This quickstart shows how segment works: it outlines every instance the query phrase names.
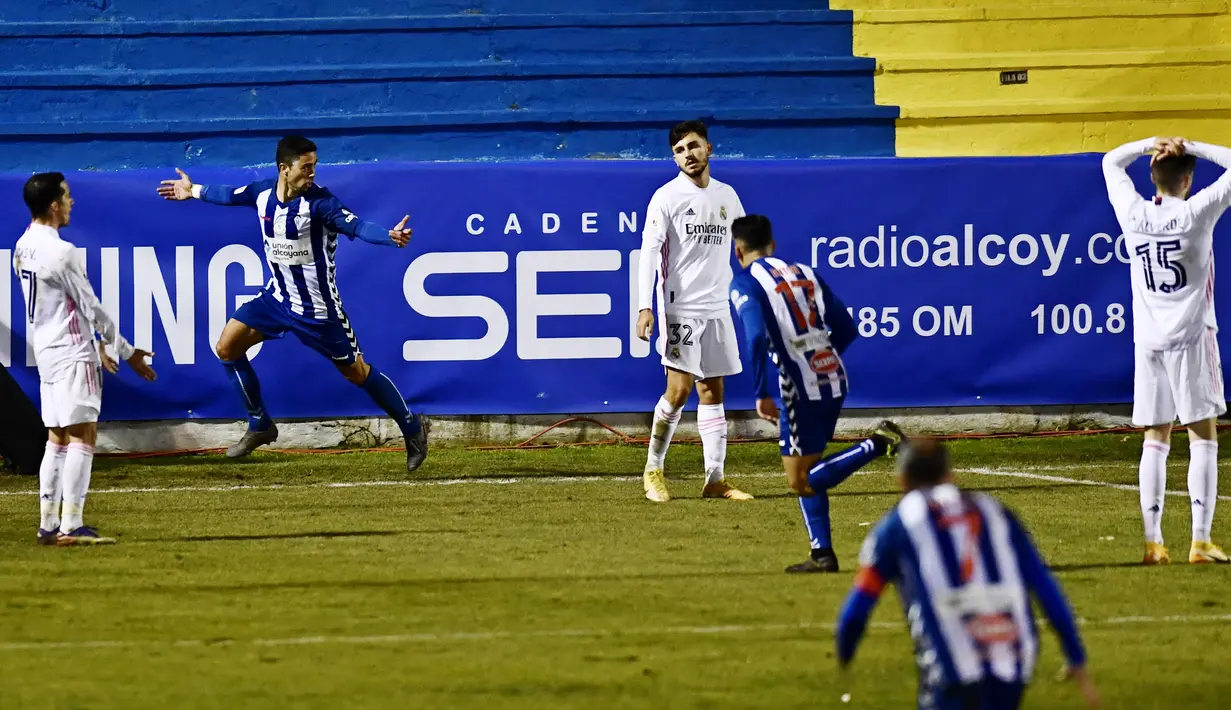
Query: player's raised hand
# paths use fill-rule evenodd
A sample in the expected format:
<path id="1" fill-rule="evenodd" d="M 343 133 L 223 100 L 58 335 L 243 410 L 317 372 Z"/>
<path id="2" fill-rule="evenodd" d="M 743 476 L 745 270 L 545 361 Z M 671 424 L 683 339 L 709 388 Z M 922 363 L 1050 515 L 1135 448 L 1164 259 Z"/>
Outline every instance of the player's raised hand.
<path id="1" fill-rule="evenodd" d="M 101 364 L 105 371 L 113 375 L 118 373 L 119 369 L 119 365 L 115 360 L 110 357 L 106 351 L 106 345 L 102 341 L 98 341 L 98 348 Z"/>
<path id="2" fill-rule="evenodd" d="M 644 309 L 639 312 L 636 331 L 638 337 L 644 341 L 649 341 L 653 331 L 654 321 L 654 317 L 651 309 Z"/>
<path id="3" fill-rule="evenodd" d="M 193 184 L 189 176 L 180 169 L 175 169 L 180 178 L 173 180 L 163 180 L 158 188 L 158 194 L 167 200 L 180 201 L 191 199 L 193 197 L 192 192 Z"/>
<path id="4" fill-rule="evenodd" d="M 779 412 L 775 400 L 771 397 L 757 399 L 756 410 L 759 417 L 771 423 L 778 423 L 779 419 Z"/>
<path id="5" fill-rule="evenodd" d="M 405 227 L 409 219 L 409 215 L 405 215 L 402 219 L 393 229 L 389 230 L 389 236 L 395 245 L 400 248 L 405 246 L 408 242 L 411 236 L 413 229 Z"/>
<path id="6" fill-rule="evenodd" d="M 132 356 L 126 360 L 129 365 L 139 376 L 148 381 L 153 381 L 157 378 L 155 372 L 146 360 L 153 357 L 153 353 L 139 349 L 135 349 Z"/>

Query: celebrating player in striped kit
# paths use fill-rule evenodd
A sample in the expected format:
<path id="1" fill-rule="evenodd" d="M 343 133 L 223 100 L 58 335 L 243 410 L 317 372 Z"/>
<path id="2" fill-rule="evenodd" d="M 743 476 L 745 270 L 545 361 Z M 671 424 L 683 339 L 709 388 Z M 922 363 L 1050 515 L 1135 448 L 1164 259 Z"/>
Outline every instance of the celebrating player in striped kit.
<path id="1" fill-rule="evenodd" d="M 839 563 L 832 547 L 827 493 L 859 469 L 879 456 L 895 452 L 904 436 L 893 422 L 882 422 L 873 435 L 854 446 L 822 460 L 822 456 L 835 431 L 848 386 L 841 354 L 857 337 L 856 327 L 846 308 L 809 266 L 773 258 L 775 247 L 770 219 L 756 214 L 736 219 L 732 227 L 736 255 L 744 269 L 732 279 L 730 295 L 744 327 L 749 361 L 753 376 L 757 411 L 762 418 L 780 425 L 780 448 L 790 487 L 797 492 L 811 547 L 810 560 L 787 568 L 788 572 L 837 572 Z M 778 369 L 783 408 L 781 414 L 769 392 L 767 371 L 770 357 Z"/>
<path id="2" fill-rule="evenodd" d="M 101 536 L 94 528 L 83 524 L 83 510 L 89 486 L 100 411 L 103 367 L 113 374 L 119 369 L 93 337 L 96 330 L 143 379 L 154 380 L 156 375 L 145 360 L 153 354 L 133 347 L 118 333 L 118 328 L 94 295 L 78 250 L 59 236 L 59 229 L 69 224 L 73 200 L 63 174 L 54 172 L 33 175 L 24 185 L 24 199 L 34 219 L 14 247 L 13 265 L 22 288 L 26 306 L 27 337 L 33 347 L 41 383 L 40 393 L 42 417 L 50 433 L 40 469 L 40 497 L 41 519 L 37 537 L 38 544 L 59 546 L 113 543 L 114 539 Z"/>
<path id="3" fill-rule="evenodd" d="M 919 710 L 1016 710 L 1035 669 L 1039 644 L 1030 598 L 1033 593 L 1060 639 L 1067 662 L 1066 675 L 1076 681 L 1088 704 L 1095 706 L 1101 701 L 1085 670 L 1086 655 L 1071 612 L 1061 590 L 1020 523 L 990 495 L 964 493 L 954 485 L 946 449 L 934 441 L 912 440 L 905 445 L 900 464 L 901 483 L 907 492 L 897 506 L 879 522 L 865 541 L 855 584 L 840 613 L 836 635 L 838 662 L 845 667 L 852 660 L 870 615 L 887 583 L 897 586 L 914 646 L 919 673 Z"/>
<path id="4" fill-rule="evenodd" d="M 405 439 L 408 472 L 416 470 L 426 458 L 428 427 L 424 417 L 412 414 L 393 382 L 374 366 L 365 362 L 337 291 L 334 256 L 338 233 L 379 245 L 404 247 L 411 235 L 406 216 L 391 230 L 359 219 L 325 188 L 314 183 L 317 156 L 315 144 L 304 137 L 290 136 L 279 141 L 276 153 L 278 177 L 240 187 L 196 185 L 180 170 L 178 180 L 164 180 L 157 192 L 168 200 L 199 199 L 213 204 L 247 206 L 256 210 L 264 242 L 266 258 L 272 276 L 258 297 L 241 306 L 227 323 L 217 345 L 216 352 L 249 412 L 249 429 L 242 439 L 227 450 L 228 457 L 241 457 L 278 438 L 278 430 L 263 404 L 258 378 L 245 353 L 255 344 L 292 332 L 304 344 L 329 358 L 348 381 L 362 388 L 398 425 Z"/>
<path id="5" fill-rule="evenodd" d="M 667 376 L 666 390 L 655 407 L 649 449 L 642 484 L 647 500 L 666 503 L 670 498 L 664 478 L 664 460 L 683 408 L 695 384 L 699 396 L 698 429 L 702 439 L 706 479 L 702 497 L 748 500 L 753 497 L 727 484 L 724 472 L 728 428 L 723 402 L 723 378 L 741 372 L 736 334 L 725 292 L 731 277 L 730 224 L 745 213 L 734 188 L 710 177 L 709 160 L 713 150 L 703 121 L 687 121 L 672 128 L 668 139 L 680 174 L 655 192 L 647 209 L 639 266 L 637 335 L 648 342 L 654 327 L 653 301 L 657 298 L 660 319 L 657 345 Z M 655 290 L 655 270 L 660 278 Z"/>
<path id="6" fill-rule="evenodd" d="M 1189 563 L 1227 563 L 1231 560 L 1210 538 L 1217 497 L 1218 463 L 1217 418 L 1227 411 L 1219 352 L 1213 292 L 1213 228 L 1231 203 L 1231 149 L 1176 138 L 1150 139 L 1123 145 L 1104 156 L 1103 168 L 1110 199 L 1123 232 L 1131 263 L 1132 305 L 1135 360 L 1133 424 L 1146 428 L 1139 471 L 1140 497 L 1145 533 L 1144 565 L 1170 563 L 1161 528 L 1172 426 L 1177 417 L 1188 429 L 1190 452 L 1188 478 L 1192 523 Z M 1144 154 L 1152 154 L 1151 175 L 1157 194 L 1150 201 L 1139 196 L 1125 168 Z M 1227 170 L 1215 183 L 1189 198 L 1197 158 L 1209 159 Z"/>

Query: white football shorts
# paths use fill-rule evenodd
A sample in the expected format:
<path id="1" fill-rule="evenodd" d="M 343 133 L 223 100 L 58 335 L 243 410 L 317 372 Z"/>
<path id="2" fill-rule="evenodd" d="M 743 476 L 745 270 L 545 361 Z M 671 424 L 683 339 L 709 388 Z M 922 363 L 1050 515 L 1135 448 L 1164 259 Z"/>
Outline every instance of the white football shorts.
<path id="1" fill-rule="evenodd" d="M 60 428 L 78 424 L 97 422 L 101 406 L 102 376 L 103 372 L 101 366 L 95 362 L 76 362 L 66 375 L 53 382 L 42 382 L 40 390 L 42 416 L 45 426 L 52 428 Z"/>
<path id="2" fill-rule="evenodd" d="M 1133 424 L 1137 426 L 1151 426 L 1172 423 L 1177 417 L 1183 425 L 1221 416 L 1227 411 L 1218 344 L 1214 330 L 1209 330 L 1205 336 L 1183 349 L 1160 351 L 1137 348 L 1135 358 Z"/>
<path id="3" fill-rule="evenodd" d="M 698 319 L 678 317 L 668 314 L 659 331 L 657 345 L 664 366 L 689 373 L 699 379 L 730 376 L 740 373 L 742 369 L 734 324 L 730 316 L 708 319 Z"/>

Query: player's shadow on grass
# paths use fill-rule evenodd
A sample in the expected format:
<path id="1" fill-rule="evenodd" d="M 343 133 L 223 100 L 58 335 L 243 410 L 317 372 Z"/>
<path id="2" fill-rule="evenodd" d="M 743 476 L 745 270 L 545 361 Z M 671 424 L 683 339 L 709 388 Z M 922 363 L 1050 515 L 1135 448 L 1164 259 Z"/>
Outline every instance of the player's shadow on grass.
<path id="1" fill-rule="evenodd" d="M 290 533 L 234 535 L 191 536 L 168 538 L 160 538 L 158 542 L 208 542 L 231 541 L 254 541 L 300 539 L 321 539 L 363 537 L 385 537 L 412 534 L 459 533 L 467 532 L 460 530 L 374 530 L 372 531 L 321 531 Z"/>
<path id="2" fill-rule="evenodd" d="M 1089 486 L 1077 483 L 1042 483 L 1035 484 L 1000 486 L 991 486 L 972 488 L 966 488 L 962 490 L 981 492 L 1008 492 L 1030 490 L 1040 490 L 1078 487 L 1089 488 Z M 899 497 L 904 494 L 900 489 L 871 491 L 850 491 L 839 489 L 829 491 L 828 496 L 832 498 L 870 496 L 890 496 Z M 792 492 L 760 493 L 756 498 L 763 499 L 772 499 L 795 498 L 796 494 Z"/>
<path id="3" fill-rule="evenodd" d="M 1069 572 L 1092 571 L 1125 568 L 1146 568 L 1140 561 L 1127 561 L 1123 562 L 1101 563 L 1070 564 L 1051 565 L 1047 568 L 1053 572 L 1060 573 Z"/>
<path id="4" fill-rule="evenodd" d="M 562 583 L 627 582 L 634 583 L 659 580 L 728 578 L 739 577 L 783 577 L 781 567 L 762 570 L 715 570 L 690 572 L 628 573 L 491 577 L 439 577 L 384 579 L 335 579 L 225 584 L 138 585 L 124 588 L 128 590 L 162 593 L 201 592 L 214 592 L 218 593 L 293 590 L 412 588 L 430 588 L 495 584 L 536 584 L 557 585 Z"/>

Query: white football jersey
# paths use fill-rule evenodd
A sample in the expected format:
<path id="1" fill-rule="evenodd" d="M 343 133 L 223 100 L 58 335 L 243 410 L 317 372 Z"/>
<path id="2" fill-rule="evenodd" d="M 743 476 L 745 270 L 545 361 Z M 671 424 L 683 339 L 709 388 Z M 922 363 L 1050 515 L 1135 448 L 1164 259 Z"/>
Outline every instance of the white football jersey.
<path id="1" fill-rule="evenodd" d="M 74 246 L 60 238 L 57 229 L 33 222 L 15 245 L 13 265 L 24 295 L 27 338 L 32 342 L 41 381 L 49 383 L 70 375 L 77 362 L 99 363 L 94 331 L 99 331 L 105 342 L 114 344 L 120 358 L 126 360 L 133 355 L 133 347 L 118 333 L 114 322 L 102 308 L 87 278 L 83 261 Z"/>
<path id="2" fill-rule="evenodd" d="M 1172 350 L 1186 347 L 1217 328 L 1213 295 L 1214 274 L 1213 231 L 1218 220 L 1231 203 L 1231 172 L 1226 172 L 1213 184 L 1186 200 L 1166 196 L 1148 200 L 1139 195 L 1125 170 L 1135 159 L 1152 151 L 1154 138 L 1121 146 L 1104 156 L 1103 167 L 1110 199 L 1125 237 L 1125 243 L 1131 262 L 1132 304 L 1134 343 L 1149 350 Z M 1186 151 L 1199 158 L 1210 160 L 1225 168 L 1231 168 L 1231 149 L 1189 141 Z"/>
<path id="3" fill-rule="evenodd" d="M 642 240 L 638 309 L 652 308 L 655 270 L 659 279 L 657 291 L 660 315 L 705 319 L 730 316 L 727 292 L 732 276 L 732 252 L 731 223 L 745 213 L 739 197 L 731 186 L 712 178 L 706 188 L 698 187 L 682 173 L 654 193 L 647 210 Z"/>

